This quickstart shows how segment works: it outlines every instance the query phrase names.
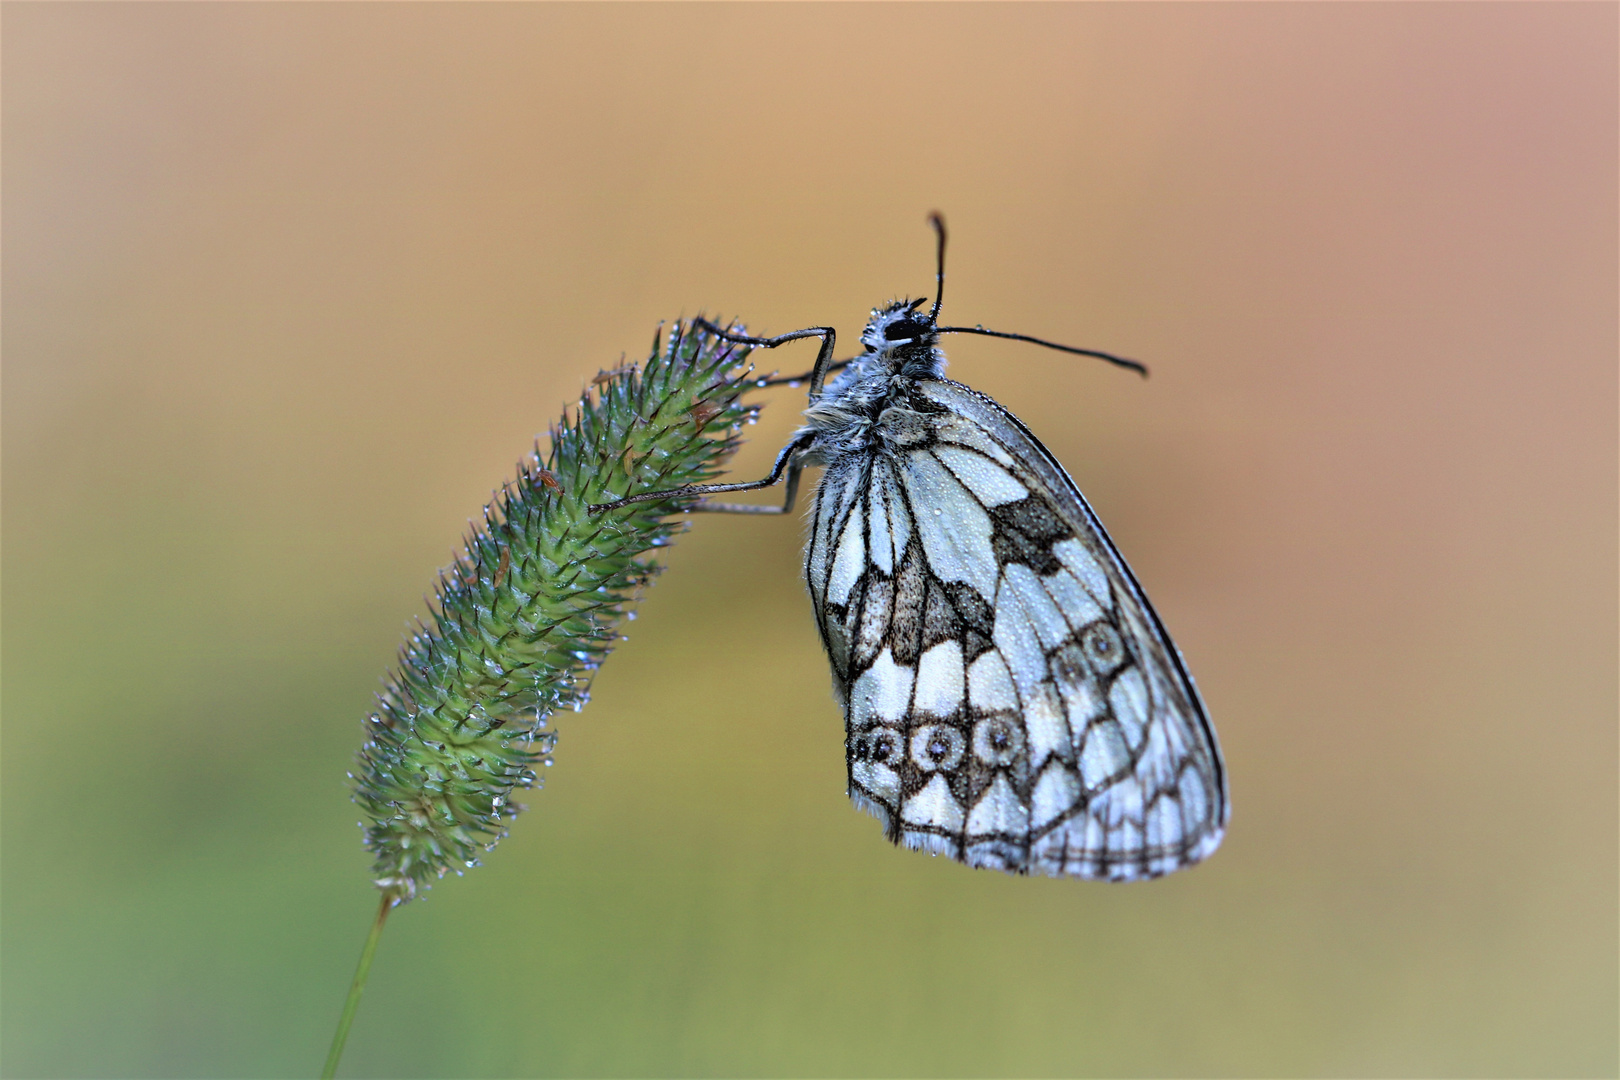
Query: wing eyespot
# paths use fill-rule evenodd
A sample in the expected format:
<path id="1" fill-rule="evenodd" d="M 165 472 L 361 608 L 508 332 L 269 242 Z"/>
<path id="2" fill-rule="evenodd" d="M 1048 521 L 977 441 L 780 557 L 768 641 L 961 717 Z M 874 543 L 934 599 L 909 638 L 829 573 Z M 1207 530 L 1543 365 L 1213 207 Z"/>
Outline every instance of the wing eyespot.
<path id="1" fill-rule="evenodd" d="M 937 724 L 928 724 L 919 728 L 911 735 L 910 760 L 923 772 L 950 772 L 959 766 L 965 754 L 966 743 L 961 733 L 953 727 Z"/>
<path id="2" fill-rule="evenodd" d="M 1025 741 L 1022 728 L 1015 715 L 999 714 L 978 719 L 973 727 L 973 750 L 976 757 L 985 764 L 994 767 L 1007 767 L 1018 761 L 1024 753 Z"/>
<path id="3" fill-rule="evenodd" d="M 1100 675 L 1109 675 L 1127 662 L 1130 658 L 1119 631 L 1106 620 L 1098 620 L 1083 628 L 1080 634 L 1080 646 L 1087 660 Z"/>
<path id="4" fill-rule="evenodd" d="M 883 726 L 850 737 L 848 741 L 849 753 L 854 760 L 884 765 L 890 768 L 898 767 L 904 757 L 905 737 L 894 727 Z"/>

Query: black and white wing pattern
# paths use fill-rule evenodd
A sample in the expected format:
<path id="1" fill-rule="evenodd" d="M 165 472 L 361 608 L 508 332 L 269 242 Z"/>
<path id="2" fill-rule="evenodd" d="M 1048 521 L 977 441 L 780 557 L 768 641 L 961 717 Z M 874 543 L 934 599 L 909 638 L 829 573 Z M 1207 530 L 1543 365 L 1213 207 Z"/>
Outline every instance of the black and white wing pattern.
<path id="1" fill-rule="evenodd" d="M 1007 872 L 1118 880 L 1156 877 L 1201 860 L 1219 846 L 1230 810 L 1217 740 L 1195 686 L 1149 602 L 1073 481 L 1022 424 L 988 398 L 948 379 L 926 379 L 877 417 L 867 449 L 833 456 L 817 493 L 806 560 L 814 607 L 845 713 L 850 798 L 882 821 L 894 842 Z"/>

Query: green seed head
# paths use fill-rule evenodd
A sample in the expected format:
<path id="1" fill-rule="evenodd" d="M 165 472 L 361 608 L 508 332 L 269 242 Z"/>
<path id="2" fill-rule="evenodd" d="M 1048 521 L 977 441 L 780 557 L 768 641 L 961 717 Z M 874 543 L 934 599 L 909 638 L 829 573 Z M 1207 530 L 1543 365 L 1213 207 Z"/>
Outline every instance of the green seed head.
<path id="1" fill-rule="evenodd" d="M 552 428 L 543 466 L 539 447 L 488 507 L 457 561 L 440 574 L 430 626 L 421 626 L 407 641 L 370 717 L 353 779 L 354 797 L 370 821 L 362 822 L 378 888 L 402 903 L 448 870 L 461 873 L 497 844 L 523 805 L 512 800 L 514 790 L 541 786 L 535 767 L 549 766 L 557 738 L 547 719 L 560 708 L 583 708 L 593 673 L 619 638 L 616 625 L 660 568 L 651 554 L 685 526 L 669 516 L 683 508 L 678 499 L 636 504 L 594 515 L 587 508 L 640 491 L 665 490 L 710 481 L 738 444 L 740 425 L 758 410 L 739 399 L 748 388 L 747 349 L 676 323 L 666 347 L 655 346 L 641 371 L 626 366 L 599 375 L 572 414 Z"/>

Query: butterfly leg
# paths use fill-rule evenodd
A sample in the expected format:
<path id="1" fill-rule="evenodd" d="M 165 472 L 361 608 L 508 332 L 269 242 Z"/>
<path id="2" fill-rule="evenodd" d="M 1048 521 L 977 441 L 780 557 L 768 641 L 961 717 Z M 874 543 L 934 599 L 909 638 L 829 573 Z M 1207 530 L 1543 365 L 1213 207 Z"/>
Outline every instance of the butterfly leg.
<path id="1" fill-rule="evenodd" d="M 782 506 L 712 502 L 708 500 L 700 501 L 690 508 L 691 512 L 737 513 L 746 514 L 788 514 L 793 510 L 800 478 L 805 462 L 806 453 L 802 450 L 792 454 L 787 463 L 785 481 L 785 497 Z M 734 485 L 732 490 L 754 490 L 768 485 L 764 480 L 755 484 Z M 792 450 L 791 446 L 783 450 L 785 454 Z"/>
<path id="2" fill-rule="evenodd" d="M 835 346 L 835 329 L 829 326 L 813 327 L 768 338 L 763 338 L 734 332 L 698 317 L 693 323 L 694 327 L 711 333 L 727 341 L 765 348 L 773 348 L 792 341 L 815 336 L 822 340 L 814 366 L 808 377 L 810 382 L 809 395 L 812 400 L 820 396 L 825 377 L 833 367 L 832 356 Z"/>
<path id="3" fill-rule="evenodd" d="M 783 385 L 796 386 L 810 379 L 813 375 L 814 371 L 792 376 L 774 376 L 758 381 L 755 385 L 761 388 L 765 388 Z M 829 375 L 843 369 L 853 363 L 854 358 L 849 358 L 831 363 L 827 366 L 825 374 Z"/>
<path id="4" fill-rule="evenodd" d="M 667 491 L 640 493 L 607 503 L 590 505 L 589 510 L 596 514 L 633 504 L 684 496 L 753 491 L 772 486 L 787 478 L 786 498 L 782 506 L 700 502 L 689 508 L 694 511 L 745 513 L 785 514 L 791 512 L 805 459 L 815 439 L 815 432 L 805 432 L 784 447 L 777 458 L 770 473 L 763 479 L 749 483 L 692 485 Z"/>

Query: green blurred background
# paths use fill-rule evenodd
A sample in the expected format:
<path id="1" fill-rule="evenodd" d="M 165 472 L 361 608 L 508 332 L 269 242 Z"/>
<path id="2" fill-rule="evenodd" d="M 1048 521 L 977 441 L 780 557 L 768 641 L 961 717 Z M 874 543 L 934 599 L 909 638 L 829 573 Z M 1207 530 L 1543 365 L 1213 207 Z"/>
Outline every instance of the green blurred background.
<path id="1" fill-rule="evenodd" d="M 4 553 L 3 1072 L 8 1076 L 298 1076 L 318 1069 L 375 901 L 344 780 L 377 681 L 470 518 L 590 374 L 643 353 L 659 320 L 710 310 L 773 332 L 832 321 L 850 340 L 874 302 L 931 292 L 930 208 L 954 227 L 947 317 L 1144 358 L 1152 380 L 1005 341 L 955 339 L 952 373 L 1020 414 L 1069 467 L 1133 563 L 1201 681 L 1227 752 L 1236 812 L 1225 848 L 1199 869 L 1138 887 L 1015 879 L 892 850 L 844 798 L 841 729 L 799 575 L 800 525 L 784 520 L 699 519 L 578 717 L 566 716 L 551 783 L 482 870 L 444 882 L 391 920 L 344 1064 L 348 1075 L 1615 1075 L 1617 1064 L 1617 10 L 1613 5 L 839 6 L 12 5 L 4 6 Z M 780 389 L 736 468 L 760 475 L 803 402 Z"/>

